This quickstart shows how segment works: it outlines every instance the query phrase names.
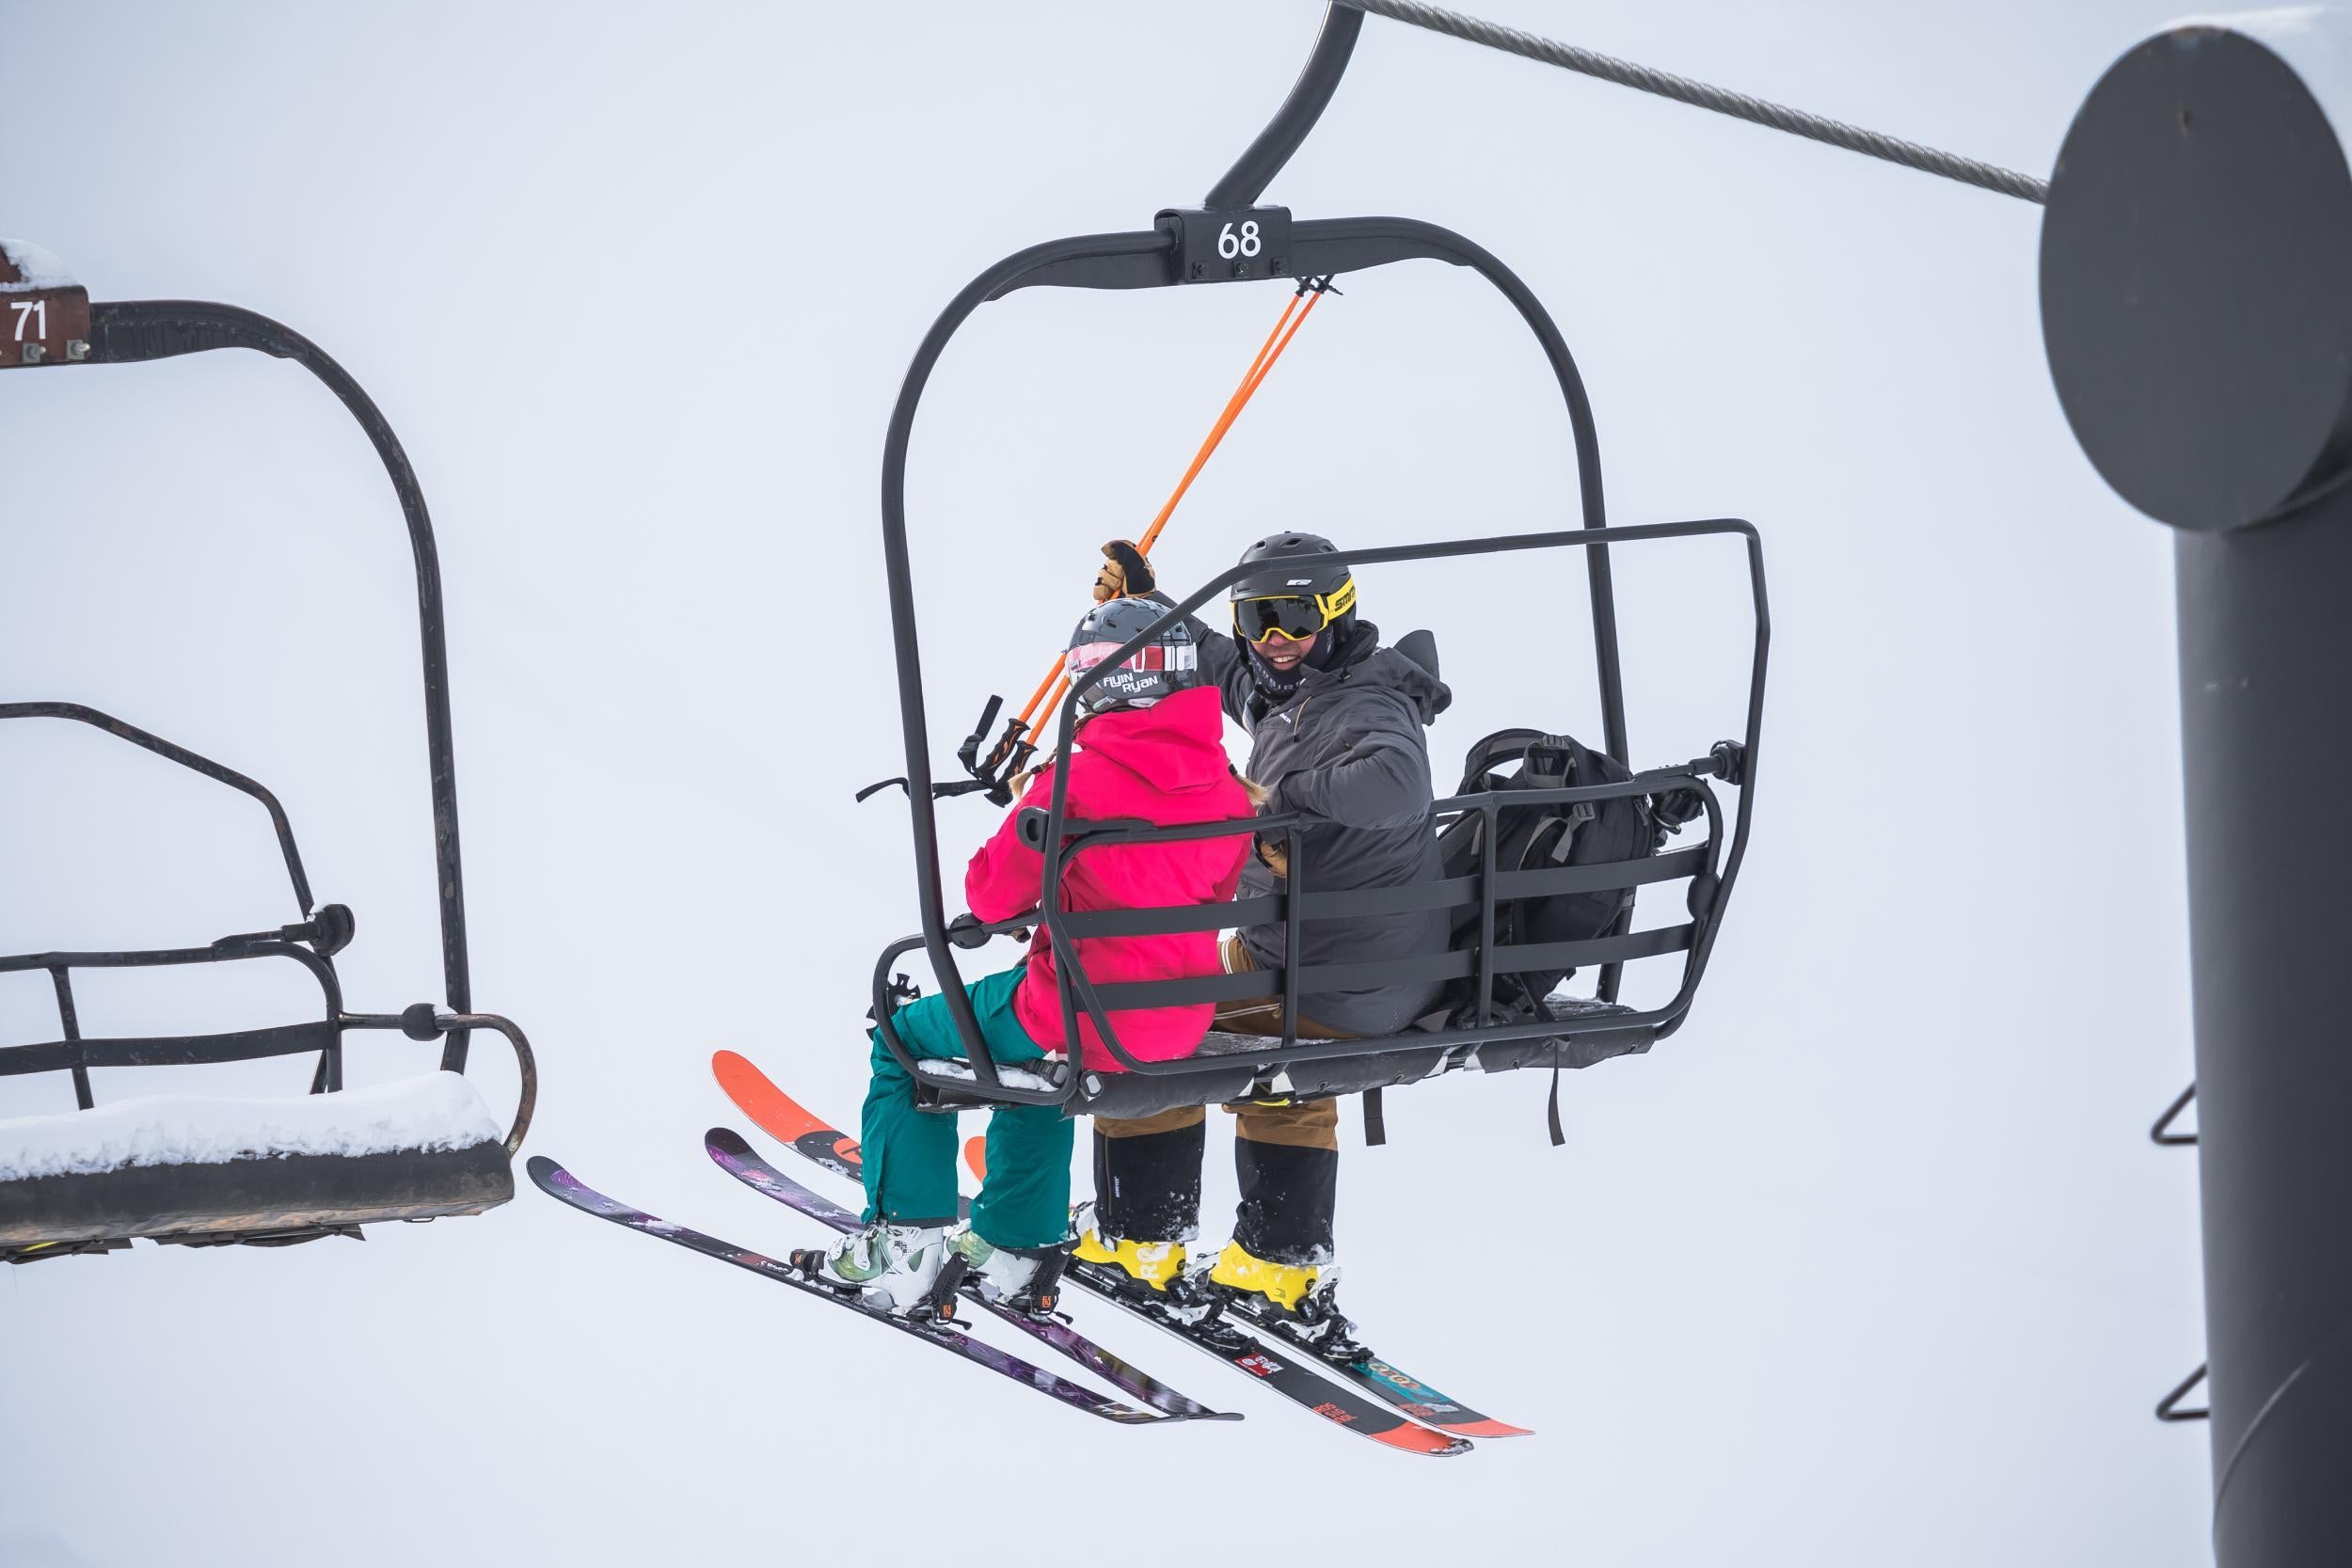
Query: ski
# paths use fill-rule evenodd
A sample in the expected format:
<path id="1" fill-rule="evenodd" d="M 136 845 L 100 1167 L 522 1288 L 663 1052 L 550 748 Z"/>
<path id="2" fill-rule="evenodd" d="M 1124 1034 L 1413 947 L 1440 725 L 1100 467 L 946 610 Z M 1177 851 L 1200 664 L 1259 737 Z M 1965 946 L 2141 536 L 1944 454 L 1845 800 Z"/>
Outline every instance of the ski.
<path id="1" fill-rule="evenodd" d="M 758 1067 L 738 1053 L 722 1049 L 711 1059 L 712 1071 L 722 1090 L 758 1126 L 812 1162 L 855 1183 L 863 1184 L 862 1158 L 857 1141 L 825 1124 L 790 1100 Z"/>
<path id="2" fill-rule="evenodd" d="M 1354 1360 L 1340 1361 L 1301 1341 L 1288 1325 L 1252 1310 L 1244 1303 L 1231 1307 L 1260 1335 L 1311 1358 L 1320 1369 L 1334 1373 L 1426 1424 L 1465 1436 L 1497 1438 L 1534 1434 L 1532 1431 L 1487 1417 L 1369 1353 Z M 976 1179 L 985 1180 L 985 1139 L 975 1137 L 963 1143 L 963 1158 Z M 849 1153 L 835 1156 L 845 1162 L 855 1159 L 856 1143 L 843 1139 Z M 1109 1282 L 1127 1284 L 1122 1275 L 1105 1271 Z"/>
<path id="3" fill-rule="evenodd" d="M 1426 1424 L 1467 1437 L 1506 1437 L 1534 1434 L 1531 1431 L 1485 1416 L 1367 1352 L 1356 1359 L 1343 1361 L 1325 1354 L 1298 1338 L 1287 1324 L 1253 1310 L 1247 1304 L 1237 1303 L 1228 1309 L 1241 1317 L 1258 1335 L 1311 1359 L 1320 1370 L 1338 1375 Z M 1103 1280 L 1093 1284 L 1099 1292 L 1116 1291 L 1148 1307 L 1151 1298 L 1138 1296 L 1122 1275 L 1105 1268 Z M 964 1162 L 977 1179 L 985 1180 L 984 1139 L 973 1138 L 963 1145 Z"/>
<path id="4" fill-rule="evenodd" d="M 1461 1435 L 1498 1438 L 1534 1434 L 1532 1431 L 1486 1416 L 1374 1355 L 1344 1364 L 1315 1354 L 1311 1347 L 1296 1344 L 1279 1323 L 1270 1323 L 1246 1310 L 1241 1314 L 1261 1333 L 1293 1346 L 1298 1353 L 1313 1356 L 1318 1366 L 1345 1377 L 1348 1381 L 1431 1426 Z"/>
<path id="5" fill-rule="evenodd" d="M 1022 1329 L 1173 1420 L 1233 1420 L 1243 1418 L 1236 1413 L 1219 1412 L 1191 1399 L 1098 1345 L 1059 1319 L 1044 1319 L 1006 1307 L 982 1296 L 976 1284 L 966 1283 L 963 1298 Z M 706 1152 L 723 1169 L 765 1196 L 844 1233 L 859 1227 L 858 1216 L 783 1174 L 729 1128 L 713 1128 L 706 1133 Z"/>
<path id="6" fill-rule="evenodd" d="M 914 1337 L 1089 1414 L 1121 1424 L 1144 1424 L 1167 1418 L 1121 1403 L 947 1327 L 927 1327 L 868 1307 L 798 1273 L 787 1263 L 679 1226 L 628 1206 L 589 1188 L 557 1163 L 543 1156 L 533 1156 L 526 1166 L 532 1182 L 551 1196 L 584 1212 L 738 1266 Z"/>
<path id="7" fill-rule="evenodd" d="M 1444 1458 L 1471 1450 L 1469 1437 L 1418 1424 L 1390 1406 L 1322 1373 L 1343 1370 L 1311 1355 L 1295 1356 L 1229 1323 L 1191 1323 L 1117 1287 L 1115 1272 L 1073 1260 L 1068 1276 L 1131 1314 L 1204 1351 L 1332 1423 L 1400 1450 Z M 723 1050 L 713 1056 L 713 1072 L 735 1104 L 765 1131 L 824 1167 L 862 1183 L 862 1165 L 857 1143 L 801 1107 L 746 1057 Z"/>
<path id="8" fill-rule="evenodd" d="M 1188 1322 L 1121 1286 L 1126 1276 L 1101 1265 L 1073 1261 L 1068 1275 L 1124 1311 L 1194 1345 L 1252 1377 L 1317 1416 L 1389 1447 L 1438 1458 L 1469 1452 L 1474 1447 L 1468 1437 L 1417 1423 L 1375 1399 L 1368 1399 L 1325 1373 L 1341 1370 L 1314 1355 L 1292 1356 L 1288 1351 L 1224 1321 Z"/>

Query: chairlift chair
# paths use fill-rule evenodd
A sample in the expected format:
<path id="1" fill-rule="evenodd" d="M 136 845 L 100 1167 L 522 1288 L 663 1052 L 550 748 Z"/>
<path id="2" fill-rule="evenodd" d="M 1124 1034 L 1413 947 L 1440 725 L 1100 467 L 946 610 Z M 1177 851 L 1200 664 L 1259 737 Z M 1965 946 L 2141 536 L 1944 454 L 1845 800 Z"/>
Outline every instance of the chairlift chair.
<path id="1" fill-rule="evenodd" d="M 227 767 L 105 713 L 67 702 L 0 703 L 0 720 L 50 719 L 87 724 L 254 798 L 269 814 L 299 916 L 285 926 L 179 949 L 37 953 L 0 957 L 0 973 L 47 972 L 56 994 L 61 1038 L 0 1048 L 0 1076 L 59 1072 L 71 1080 L 75 1110 L 0 1120 L 0 1259 L 11 1262 L 125 1249 L 135 1237 L 166 1243 L 280 1245 L 336 1234 L 357 1236 L 364 1224 L 479 1213 L 513 1196 L 512 1164 L 535 1104 L 536 1070 L 527 1037 L 510 1020 L 471 1008 L 439 574 L 428 514 L 412 470 L 389 425 L 354 379 L 312 343 L 273 321 L 228 305 L 176 301 L 94 304 L 48 255 L 19 242 L 0 242 L 0 370 L 131 363 L 238 347 L 294 360 L 317 376 L 355 415 L 390 474 L 411 536 L 420 611 L 446 1007 L 421 1002 L 394 1014 L 346 1011 L 333 958 L 353 938 L 356 921 L 343 904 L 315 905 L 286 813 L 270 790 Z M 84 1037 L 72 981 L 76 973 L 252 961 L 289 960 L 310 974 L 323 994 L 320 1017 L 259 1029 L 133 1038 Z M 93 1068 L 197 1065 L 316 1054 L 308 1098 L 262 1103 L 160 1096 L 98 1107 L 89 1077 Z M 345 1034 L 396 1029 L 414 1041 L 443 1041 L 438 1072 L 342 1098 Z M 519 1105 L 502 1136 L 463 1075 L 473 1028 L 497 1030 L 514 1049 L 520 1070 Z"/>
<path id="2" fill-rule="evenodd" d="M 1306 68 L 1277 115 L 1200 206 L 1162 210 L 1149 230 L 1053 240 L 1012 254 L 976 277 L 946 307 L 919 344 L 890 419 L 884 450 L 882 518 L 923 928 L 886 946 L 872 974 L 879 1037 L 915 1078 L 919 1104 L 940 1112 L 999 1103 L 1059 1103 L 1068 1113 L 1137 1117 L 1185 1104 L 1334 1096 L 1413 1082 L 1450 1071 L 1578 1067 L 1646 1049 L 1684 1022 L 1717 935 L 1748 841 L 1770 630 L 1760 542 L 1750 523 L 1731 518 L 1611 527 L 1605 520 L 1597 434 L 1585 389 L 1563 336 L 1530 288 L 1485 248 L 1438 225 L 1403 217 L 1300 218 L 1259 199 L 1336 90 L 1363 20 L 1360 10 L 1331 5 Z M 980 767 L 976 780 L 933 783 L 905 506 L 905 467 L 915 411 L 933 367 L 957 330 L 981 305 L 1036 286 L 1116 290 L 1320 279 L 1422 258 L 1470 269 L 1498 289 L 1534 334 L 1561 388 L 1577 457 L 1581 527 L 1565 531 L 1343 551 L 1352 567 L 1494 554 L 1581 549 L 1587 566 L 1605 750 L 1615 758 L 1629 754 L 1609 551 L 1613 545 L 1724 535 L 1745 547 L 1755 634 L 1743 732 L 1702 755 L 1603 785 L 1460 795 L 1436 802 L 1438 826 L 1465 813 L 1485 815 L 1486 851 L 1480 874 L 1398 890 L 1317 891 L 1292 879 L 1281 893 L 1236 904 L 1076 912 L 1062 905 L 1061 867 L 1097 847 L 1248 832 L 1294 835 L 1290 866 L 1304 869 L 1294 838 L 1320 825 L 1308 815 L 1171 828 L 1072 820 L 1066 811 L 1067 767 L 1056 768 L 1050 810 L 1027 813 L 1022 829 L 1045 858 L 1040 914 L 977 929 L 989 935 L 1041 923 L 1055 945 L 1067 1038 L 1083 1009 L 1125 1071 L 1095 1072 L 1072 1060 L 1009 1077 L 993 1059 L 965 997 L 944 902 L 934 800 L 998 782 Z M 1076 957 L 1075 939 L 1216 930 L 1261 923 L 1283 924 L 1293 955 L 1306 921 L 1432 909 L 1476 911 L 1483 942 L 1410 960 L 1413 978 L 1478 981 L 1470 1014 L 1379 1039 L 1298 1040 L 1297 998 L 1401 977 L 1399 965 L 1287 964 L 1278 971 L 1120 984 L 1094 984 Z M 1680 788 L 1704 800 L 1705 842 L 1636 860 L 1537 870 L 1497 869 L 1495 815 L 1530 804 L 1575 805 Z M 1667 927 L 1540 947 L 1497 944 L 1497 901 L 1570 891 L 1630 889 L 1680 880 L 1690 918 Z M 1284 999 L 1282 1037 L 1211 1034 L 1197 1055 L 1170 1061 L 1139 1061 L 1119 1043 L 1109 1011 L 1275 996 Z M 890 1015 L 913 992 L 896 966 L 919 947 L 928 957 L 968 1061 L 917 1059 L 898 1037 Z M 1494 974 L 1561 966 L 1599 966 L 1595 996 L 1548 998 L 1543 1017 L 1502 1019 L 1491 1004 Z M 1218 574 L 1073 685 L 1061 707 L 1054 758 L 1067 758 L 1082 695 L 1138 648 L 1247 574 L 1292 563 L 1271 559 Z M 1617 1002 L 1625 964 L 1681 956 L 1678 989 L 1662 1006 L 1639 1009 Z M 1738 789 L 1728 817 L 1715 784 Z"/>

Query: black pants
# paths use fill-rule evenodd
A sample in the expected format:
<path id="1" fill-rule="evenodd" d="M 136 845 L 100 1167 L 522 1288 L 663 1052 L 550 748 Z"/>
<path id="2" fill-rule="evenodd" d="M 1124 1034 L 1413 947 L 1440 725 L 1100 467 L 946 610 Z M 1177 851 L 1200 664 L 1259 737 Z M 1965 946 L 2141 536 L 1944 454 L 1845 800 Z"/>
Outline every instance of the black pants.
<path id="1" fill-rule="evenodd" d="M 1233 1235 L 1244 1250 L 1266 1261 L 1308 1267 L 1333 1259 L 1338 1152 L 1336 1102 L 1320 1101 L 1304 1103 L 1228 1105 L 1237 1119 L 1235 1160 L 1241 1196 Z M 1141 1118 L 1095 1117 L 1094 1157 L 1097 1225 L 1104 1239 L 1152 1243 L 1191 1240 L 1198 1235 L 1205 1138 L 1206 1108 L 1193 1105 Z M 1279 1036 L 1284 1026 L 1279 1001 L 1242 1001 L 1219 1006 L 1213 1027 L 1228 1033 Z M 1220 954 L 1229 973 L 1254 968 L 1238 937 L 1228 937 Z M 1301 1038 L 1346 1037 L 1302 1017 L 1297 1033 Z"/>
<path id="2" fill-rule="evenodd" d="M 1337 1102 L 1319 1101 L 1301 1104 L 1228 1106 L 1237 1118 L 1235 1159 L 1241 1196 L 1232 1235 L 1245 1250 L 1266 1261 L 1304 1266 L 1328 1262 L 1333 1255 L 1337 1163 Z M 1198 1235 L 1207 1108 L 1193 1105 L 1141 1118 L 1095 1117 L 1094 1159 L 1097 1225 L 1104 1239 L 1158 1242 L 1189 1240 Z"/>

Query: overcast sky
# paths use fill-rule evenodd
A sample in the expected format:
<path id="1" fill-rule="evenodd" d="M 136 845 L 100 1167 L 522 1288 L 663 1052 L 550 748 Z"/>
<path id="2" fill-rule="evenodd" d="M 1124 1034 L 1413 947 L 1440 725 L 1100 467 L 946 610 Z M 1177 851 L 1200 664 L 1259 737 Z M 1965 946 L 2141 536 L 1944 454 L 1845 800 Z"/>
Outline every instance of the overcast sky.
<path id="1" fill-rule="evenodd" d="M 1140 1326 L 1085 1312 L 1089 1330 L 1244 1424 L 1117 1434 L 848 1318 L 524 1194 L 494 1215 L 278 1251 L 135 1252 L 0 1272 L 0 1560 L 12 1567 L 680 1561 L 799 1553 L 866 1531 L 988 1563 L 1089 1553 L 1643 1564 L 2194 1564 L 2207 1560 L 2204 1434 L 2153 1422 L 2152 1402 L 2201 1357 L 2193 1156 L 2153 1150 L 2143 1129 L 2190 1076 L 2169 544 L 2102 486 L 2064 429 L 2037 333 L 2035 209 L 1373 19 L 1324 123 L 1267 194 L 1305 216 L 1402 213 L 1454 227 L 1493 250 L 1550 302 L 1596 404 L 1613 521 L 1744 515 L 1764 531 L 1776 630 L 1753 851 L 1697 1008 L 1671 1041 L 1565 1082 L 1566 1148 L 1546 1144 L 1540 1077 L 1454 1080 L 1391 1097 L 1389 1147 L 1343 1155 L 1343 1301 L 1389 1358 L 1541 1434 L 1433 1466 L 1353 1443 Z M 101 298 L 220 298 L 294 325 L 356 372 L 397 425 L 434 506 L 446 578 L 477 1001 L 532 1031 L 545 1080 L 532 1147 L 626 1199 L 771 1252 L 817 1235 L 707 1166 L 713 1048 L 745 1050 L 818 1109 L 853 1118 L 865 1074 L 863 978 L 880 943 L 914 925 L 903 804 L 850 792 L 900 768 L 874 500 L 883 422 L 911 350 L 947 297 L 1006 251 L 1194 202 L 1270 113 L 1307 53 L 1320 7 L 1217 0 L 1175 7 L 40 6 L 0 6 L 0 231 L 57 251 Z M 344 411 L 294 370 L 252 355 L 0 380 L 0 689 L 96 705 L 254 774 L 284 798 L 319 894 L 358 911 L 345 988 L 369 1011 L 440 997 L 407 546 L 383 477 Z M 909 492 L 938 758 L 992 690 L 1021 696 L 1083 602 L 1098 541 L 1145 525 L 1280 306 L 1277 290 L 1023 293 L 982 311 L 943 361 L 916 430 Z M 1353 277 L 1315 316 L 1171 525 L 1160 563 L 1188 586 L 1283 525 L 1380 545 L 1572 521 L 1574 455 L 1540 355 L 1504 304 L 1460 271 L 1420 262 Z M 1548 34 L 2042 175 L 2088 87 L 2165 7 L 1481 0 L 1479 10 Z M 252 803 L 90 732 L 24 722 L 0 736 L 0 951 L 187 944 L 293 918 Z M 1460 703 L 1432 734 L 1440 769 L 1503 723 L 1598 731 L 1579 562 L 1367 571 L 1363 610 L 1391 631 L 1435 629 Z M 1717 540 L 1619 552 L 1634 763 L 1690 758 L 1739 727 L 1747 615 L 1739 554 Z M 304 999 L 278 977 L 175 974 L 83 988 L 84 1029 L 117 1034 L 283 1021 Z M 99 1092 L 298 1092 L 304 1065 L 100 1074 Z M 0 1039 L 54 1037 L 46 981 L 0 975 Z M 357 1083 L 422 1070 L 431 1050 L 374 1036 L 353 1047 Z M 71 1108 L 60 1078 L 0 1079 L 0 1117 Z M 971 800 L 942 808 L 954 854 L 993 825 Z M 477 1082 L 502 1117 L 515 1081 L 485 1041 Z M 1212 1241 L 1232 1190 L 1220 1130 L 1210 1152 Z"/>

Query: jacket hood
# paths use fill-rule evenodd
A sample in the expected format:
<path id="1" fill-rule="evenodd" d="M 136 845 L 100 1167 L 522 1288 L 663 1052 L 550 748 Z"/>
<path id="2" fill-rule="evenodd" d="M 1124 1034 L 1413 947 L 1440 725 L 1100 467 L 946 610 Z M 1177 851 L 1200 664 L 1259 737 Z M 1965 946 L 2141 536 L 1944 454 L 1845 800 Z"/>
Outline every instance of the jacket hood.
<path id="1" fill-rule="evenodd" d="M 1088 719 L 1076 733 L 1076 745 L 1138 775 L 1163 793 L 1181 793 L 1214 788 L 1231 775 L 1231 764 L 1223 745 L 1223 715 L 1220 693 L 1214 686 L 1186 689 L 1146 708 L 1119 708 Z"/>
<path id="2" fill-rule="evenodd" d="M 1359 620 L 1348 643 L 1340 651 L 1329 669 L 1310 671 L 1300 685 L 1305 691 L 1327 689 L 1336 683 L 1361 688 L 1384 688 L 1397 692 L 1415 707 L 1422 724 L 1426 727 L 1452 704 L 1451 687 L 1419 664 L 1394 649 L 1380 645 L 1377 626 Z"/>

